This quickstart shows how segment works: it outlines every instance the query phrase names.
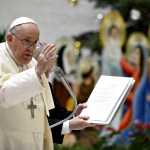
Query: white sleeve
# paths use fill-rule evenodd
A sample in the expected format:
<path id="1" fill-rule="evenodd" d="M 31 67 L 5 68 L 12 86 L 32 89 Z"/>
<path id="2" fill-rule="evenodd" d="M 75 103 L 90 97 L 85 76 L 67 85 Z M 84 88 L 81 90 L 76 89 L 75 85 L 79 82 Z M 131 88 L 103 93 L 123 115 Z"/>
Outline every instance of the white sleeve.
<path id="1" fill-rule="evenodd" d="M 16 105 L 34 96 L 39 93 L 43 90 L 43 87 L 39 80 L 37 75 L 35 71 L 35 69 L 34 67 L 20 73 L 18 73 L 14 75 L 3 83 L 3 84 L 0 88 L 0 107 L 8 107 Z"/>
<path id="2" fill-rule="evenodd" d="M 72 131 L 69 129 L 69 120 L 67 120 L 67 121 L 63 123 L 61 134 L 68 134 Z"/>

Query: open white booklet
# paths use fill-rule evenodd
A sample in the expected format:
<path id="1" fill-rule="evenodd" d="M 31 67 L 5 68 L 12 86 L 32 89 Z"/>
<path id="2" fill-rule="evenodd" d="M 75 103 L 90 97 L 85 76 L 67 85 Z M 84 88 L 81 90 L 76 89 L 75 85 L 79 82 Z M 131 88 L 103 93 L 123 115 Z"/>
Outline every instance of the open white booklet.
<path id="1" fill-rule="evenodd" d="M 99 79 L 88 100 L 87 99 L 87 103 L 88 107 L 84 109 L 83 110 L 80 115 L 81 116 L 85 115 L 90 117 L 88 121 L 89 122 L 94 124 L 105 125 L 110 124 L 113 119 L 115 115 L 119 109 L 123 104 L 124 103 L 127 96 L 132 88 L 133 85 L 135 81 L 132 77 L 123 77 L 109 76 L 102 75 Z"/>

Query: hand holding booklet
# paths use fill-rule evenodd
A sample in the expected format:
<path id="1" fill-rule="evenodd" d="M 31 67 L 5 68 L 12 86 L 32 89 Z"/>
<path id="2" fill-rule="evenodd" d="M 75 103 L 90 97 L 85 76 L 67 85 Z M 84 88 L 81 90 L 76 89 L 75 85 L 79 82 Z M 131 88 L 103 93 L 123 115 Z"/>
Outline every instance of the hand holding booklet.
<path id="1" fill-rule="evenodd" d="M 80 115 L 81 116 L 88 116 L 90 117 L 88 121 L 89 122 L 94 124 L 105 125 L 110 124 L 118 110 L 123 104 L 124 103 L 127 96 L 132 88 L 133 85 L 135 81 L 132 77 L 125 77 L 109 76 L 102 75 L 99 79 L 88 100 L 87 101 L 87 108 L 83 109 Z"/>

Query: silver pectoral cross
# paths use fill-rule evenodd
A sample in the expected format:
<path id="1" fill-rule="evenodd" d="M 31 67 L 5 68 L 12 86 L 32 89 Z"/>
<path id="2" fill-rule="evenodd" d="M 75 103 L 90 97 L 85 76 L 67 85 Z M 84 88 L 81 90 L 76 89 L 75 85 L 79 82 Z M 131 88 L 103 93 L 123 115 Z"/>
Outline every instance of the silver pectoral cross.
<path id="1" fill-rule="evenodd" d="M 28 109 L 32 110 L 31 111 L 31 117 L 34 118 L 34 109 L 38 108 L 36 107 L 38 106 L 33 104 L 33 100 L 31 100 L 30 103 L 30 105 L 28 105 Z"/>

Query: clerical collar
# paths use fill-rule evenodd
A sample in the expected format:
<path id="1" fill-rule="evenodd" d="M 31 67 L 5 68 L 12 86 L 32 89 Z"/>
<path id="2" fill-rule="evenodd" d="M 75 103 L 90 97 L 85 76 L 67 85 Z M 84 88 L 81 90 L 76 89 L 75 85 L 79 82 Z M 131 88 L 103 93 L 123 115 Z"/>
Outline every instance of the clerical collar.
<path id="1" fill-rule="evenodd" d="M 8 53 L 13 60 L 17 66 L 19 68 L 23 68 L 23 65 L 18 64 L 15 60 L 13 55 L 11 49 L 10 49 L 8 44 L 6 40 L 5 45 L 6 49 Z"/>

